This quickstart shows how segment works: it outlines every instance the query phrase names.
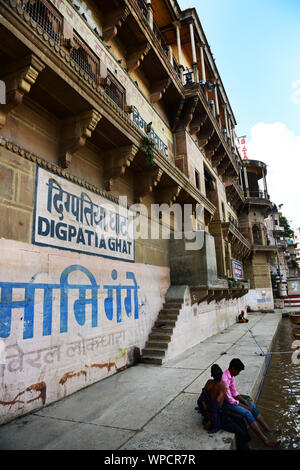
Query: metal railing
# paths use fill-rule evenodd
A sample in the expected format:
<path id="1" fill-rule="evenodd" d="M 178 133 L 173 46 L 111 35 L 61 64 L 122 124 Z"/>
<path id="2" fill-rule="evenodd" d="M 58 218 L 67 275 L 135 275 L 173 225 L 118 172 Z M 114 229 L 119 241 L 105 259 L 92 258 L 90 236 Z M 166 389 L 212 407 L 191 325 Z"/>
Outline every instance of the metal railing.
<path id="1" fill-rule="evenodd" d="M 142 12 L 145 18 L 148 19 L 148 11 L 147 6 L 143 0 L 138 0 L 138 5 Z"/>
<path id="2" fill-rule="evenodd" d="M 21 3 L 22 7 L 29 15 L 53 40 L 58 43 L 60 42 L 61 29 L 62 25 L 62 19 L 59 15 L 54 13 L 52 9 L 45 0 L 22 0 Z"/>
<path id="3" fill-rule="evenodd" d="M 190 85 L 194 83 L 194 76 L 193 71 L 189 71 L 188 69 L 183 75 L 183 85 L 185 86 Z"/>
<path id="4" fill-rule="evenodd" d="M 77 64 L 92 80 L 96 82 L 98 75 L 99 61 L 89 51 L 87 47 L 78 37 L 74 35 L 73 39 L 75 46 L 71 51 L 70 55 Z"/>
<path id="5" fill-rule="evenodd" d="M 153 32 L 161 47 L 166 56 L 168 57 L 169 52 L 169 48 L 165 39 L 159 28 L 155 22 L 153 22 Z"/>

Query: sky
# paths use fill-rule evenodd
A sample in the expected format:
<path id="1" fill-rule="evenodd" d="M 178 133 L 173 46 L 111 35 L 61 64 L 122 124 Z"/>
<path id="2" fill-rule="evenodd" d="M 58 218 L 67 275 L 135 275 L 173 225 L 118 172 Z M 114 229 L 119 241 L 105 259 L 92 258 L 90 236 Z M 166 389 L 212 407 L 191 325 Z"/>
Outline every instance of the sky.
<path id="1" fill-rule="evenodd" d="M 236 131 L 238 136 L 247 135 L 248 158 L 260 160 L 268 165 L 267 181 L 269 193 L 273 202 L 278 205 L 283 204 L 281 211 L 287 218 L 294 229 L 300 226 L 300 0 L 178 0 L 181 9 L 195 7 L 213 54 L 237 123 Z"/>

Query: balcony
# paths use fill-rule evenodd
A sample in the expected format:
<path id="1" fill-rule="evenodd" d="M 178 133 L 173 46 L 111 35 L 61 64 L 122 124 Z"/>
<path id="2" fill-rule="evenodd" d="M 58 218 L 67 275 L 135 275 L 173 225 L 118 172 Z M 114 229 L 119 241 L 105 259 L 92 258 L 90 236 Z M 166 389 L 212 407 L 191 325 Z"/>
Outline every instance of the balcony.
<path id="1" fill-rule="evenodd" d="M 232 257 L 239 259 L 249 258 L 251 251 L 251 245 L 247 239 L 242 235 L 237 226 L 230 222 L 222 222 L 221 225 L 224 238 L 228 240 L 231 245 Z"/>
<path id="2" fill-rule="evenodd" d="M 236 179 L 232 179 L 229 183 L 225 183 L 227 201 L 230 202 L 231 206 L 236 210 L 245 202 L 244 193 L 241 187 Z"/>
<path id="3" fill-rule="evenodd" d="M 262 211 L 264 215 L 265 218 L 270 214 L 272 213 L 272 207 L 273 203 L 271 202 L 270 197 L 265 191 L 260 191 L 262 190 L 256 191 L 249 190 L 244 192 L 245 202 L 245 204 L 256 207 L 257 209 Z"/>

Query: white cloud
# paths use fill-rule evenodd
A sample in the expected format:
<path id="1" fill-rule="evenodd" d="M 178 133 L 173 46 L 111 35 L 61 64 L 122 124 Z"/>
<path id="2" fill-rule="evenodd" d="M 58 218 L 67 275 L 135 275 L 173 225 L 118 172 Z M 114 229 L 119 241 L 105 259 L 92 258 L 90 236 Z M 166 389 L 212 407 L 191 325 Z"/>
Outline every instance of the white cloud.
<path id="1" fill-rule="evenodd" d="M 291 132 L 284 123 L 275 123 L 271 124 L 259 123 L 252 127 L 251 132 L 251 138 L 248 143 L 248 158 L 262 161 L 268 165 L 267 181 L 268 189 L 272 202 L 278 205 L 282 203 L 284 205 L 281 210 L 288 220 L 292 220 L 291 224 L 292 228 L 300 227 L 300 137 Z"/>
<path id="2" fill-rule="evenodd" d="M 295 104 L 300 104 L 300 80 L 295 80 L 292 84 L 291 88 L 295 90 L 292 94 L 292 103 Z"/>

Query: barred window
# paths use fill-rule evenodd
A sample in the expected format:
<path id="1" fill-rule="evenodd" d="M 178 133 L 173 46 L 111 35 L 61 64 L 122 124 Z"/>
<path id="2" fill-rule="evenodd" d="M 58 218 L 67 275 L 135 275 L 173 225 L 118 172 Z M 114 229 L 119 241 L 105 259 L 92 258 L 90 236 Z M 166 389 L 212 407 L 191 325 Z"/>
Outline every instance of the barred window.
<path id="1" fill-rule="evenodd" d="M 44 31 L 48 33 L 51 38 L 55 40 L 58 44 L 60 40 L 61 29 L 62 23 L 62 17 L 47 1 L 43 0 L 22 0 L 22 7 L 29 15 Z"/>
<path id="2" fill-rule="evenodd" d="M 123 110 L 124 110 L 125 100 L 125 91 L 123 87 L 120 84 L 114 77 L 113 75 L 109 73 L 110 83 L 110 84 L 105 86 L 105 91 L 110 98 Z"/>
<path id="3" fill-rule="evenodd" d="M 71 51 L 70 55 L 75 62 L 79 65 L 81 69 L 85 71 L 88 75 L 91 79 L 92 78 L 96 83 L 98 74 L 99 66 L 99 60 L 91 51 L 85 43 L 81 40 L 77 34 L 74 34 L 73 39 L 75 46 Z"/>

